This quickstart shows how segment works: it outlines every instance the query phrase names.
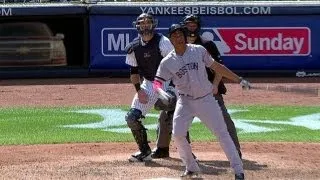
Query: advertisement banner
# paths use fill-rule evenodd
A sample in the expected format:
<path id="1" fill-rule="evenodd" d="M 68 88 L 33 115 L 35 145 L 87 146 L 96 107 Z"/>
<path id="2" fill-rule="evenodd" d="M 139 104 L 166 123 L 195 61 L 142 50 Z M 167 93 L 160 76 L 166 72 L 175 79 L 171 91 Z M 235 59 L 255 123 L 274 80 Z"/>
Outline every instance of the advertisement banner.
<path id="1" fill-rule="evenodd" d="M 319 15 L 297 16 L 214 16 L 202 15 L 201 18 L 202 30 L 201 35 L 207 39 L 214 41 L 218 47 L 226 66 L 234 70 L 305 70 L 320 69 L 320 48 L 320 41 L 315 40 L 320 38 L 319 31 L 320 33 L 320 19 Z M 138 15 L 94 15 L 90 16 L 90 53 L 91 51 L 90 67 L 94 69 L 127 69 L 125 62 L 125 46 L 137 36 L 137 31 L 133 28 L 132 23 Z M 180 22 L 184 16 L 174 16 L 170 15 L 164 16 L 155 16 L 159 21 L 157 31 L 167 36 L 167 29 L 171 24 Z"/>

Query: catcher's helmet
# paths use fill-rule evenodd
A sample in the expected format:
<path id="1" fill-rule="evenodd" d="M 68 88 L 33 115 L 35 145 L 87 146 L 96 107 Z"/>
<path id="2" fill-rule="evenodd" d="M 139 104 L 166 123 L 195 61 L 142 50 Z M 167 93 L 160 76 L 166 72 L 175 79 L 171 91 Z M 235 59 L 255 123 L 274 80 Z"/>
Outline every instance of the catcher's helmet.
<path id="1" fill-rule="evenodd" d="M 187 36 L 189 36 L 193 37 L 198 35 L 200 31 L 201 26 L 201 22 L 199 17 L 193 14 L 189 14 L 191 15 L 188 15 L 183 18 L 183 22 L 182 22 L 185 26 L 189 23 L 195 23 L 197 24 L 197 28 L 195 30 L 191 31 L 187 29 Z"/>
<path id="2" fill-rule="evenodd" d="M 153 33 L 154 29 L 156 28 L 158 24 L 158 20 L 154 18 L 151 14 L 146 13 L 142 13 L 137 17 L 136 21 L 133 22 L 133 26 L 137 29 L 138 33 L 142 35 L 145 35 Z M 149 25 L 146 23 L 149 21 L 151 21 L 151 24 Z M 143 22 L 143 26 L 142 24 Z"/>

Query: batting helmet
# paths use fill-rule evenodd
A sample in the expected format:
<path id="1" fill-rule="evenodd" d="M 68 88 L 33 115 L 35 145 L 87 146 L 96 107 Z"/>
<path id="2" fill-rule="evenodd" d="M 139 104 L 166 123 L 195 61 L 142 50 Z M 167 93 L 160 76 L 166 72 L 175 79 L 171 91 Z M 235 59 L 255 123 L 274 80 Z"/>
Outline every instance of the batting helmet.
<path id="1" fill-rule="evenodd" d="M 173 33 L 179 30 L 180 31 L 182 31 L 186 39 L 186 29 L 183 25 L 179 24 L 173 24 L 169 27 L 168 34 L 169 39 Z"/>
<path id="2" fill-rule="evenodd" d="M 193 23 L 197 24 L 197 28 L 195 30 L 191 31 L 187 29 L 187 36 L 189 36 L 193 37 L 198 35 L 200 31 L 201 27 L 201 22 L 199 17 L 193 14 L 192 14 L 185 16 L 183 19 L 183 23 L 185 26 L 189 23 Z"/>
<path id="3" fill-rule="evenodd" d="M 142 35 L 145 35 L 153 33 L 154 29 L 156 28 L 158 24 L 158 20 L 154 18 L 151 14 L 146 13 L 142 13 L 137 17 L 136 21 L 133 22 L 133 26 L 137 29 L 138 33 Z M 149 21 L 151 21 L 151 25 L 147 26 L 148 25 L 143 25 L 143 26 L 140 24 L 145 23 Z"/>

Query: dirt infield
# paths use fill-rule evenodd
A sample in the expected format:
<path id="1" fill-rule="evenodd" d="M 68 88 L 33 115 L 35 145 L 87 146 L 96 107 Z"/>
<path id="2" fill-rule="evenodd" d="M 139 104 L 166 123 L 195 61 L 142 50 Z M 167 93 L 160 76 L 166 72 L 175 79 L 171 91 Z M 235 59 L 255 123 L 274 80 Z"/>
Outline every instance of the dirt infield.
<path id="1" fill-rule="evenodd" d="M 179 174 L 184 170 L 173 142 L 171 146 L 171 158 L 153 161 L 148 163 L 129 163 L 126 158 L 137 149 L 135 143 L 86 143 L 84 144 L 66 144 L 19 146 L 0 146 L 0 179 L 151 179 L 178 178 Z M 0 107 L 27 106 L 33 107 L 46 106 L 50 107 L 61 106 L 119 105 L 130 104 L 134 93 L 134 89 L 127 79 L 93 78 L 88 79 L 49 79 L 7 80 L 0 81 Z M 320 179 L 320 143 L 268 143 L 242 142 L 243 156 L 243 161 L 247 179 L 257 180 L 274 179 Z M 258 90 L 242 91 L 238 84 L 227 83 L 228 93 L 225 97 L 226 104 L 258 104 L 281 105 L 319 105 L 320 98 L 317 94 L 309 93 L 278 92 L 271 90 Z M 219 145 L 215 142 L 199 143 L 192 142 L 193 149 L 199 160 L 203 171 L 202 179 L 233 179 L 229 164 Z M 274 87 L 281 86 L 306 88 L 304 89 L 320 88 L 319 79 L 299 79 L 299 83 L 286 79 L 278 79 L 271 82 L 266 79 L 249 79 L 254 85 L 264 87 Z"/>

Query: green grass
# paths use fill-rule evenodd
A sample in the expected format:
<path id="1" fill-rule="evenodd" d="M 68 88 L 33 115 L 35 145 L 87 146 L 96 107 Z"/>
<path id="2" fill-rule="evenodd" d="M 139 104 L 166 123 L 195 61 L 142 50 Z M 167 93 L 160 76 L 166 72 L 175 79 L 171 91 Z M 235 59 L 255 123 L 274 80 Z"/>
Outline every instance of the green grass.
<path id="1" fill-rule="evenodd" d="M 94 128 L 68 128 L 62 126 L 66 125 L 94 123 L 103 121 L 103 117 L 97 114 L 77 113 L 73 111 L 77 110 L 102 108 L 115 109 L 122 109 L 124 114 L 128 109 L 128 107 L 71 107 L 69 108 L 8 108 L 0 109 L 0 145 L 27 144 L 46 144 L 63 143 L 86 142 L 116 142 L 133 141 L 132 133 L 118 133 L 106 131 L 106 127 Z M 281 124 L 281 122 L 292 122 L 290 118 L 318 113 L 320 113 L 320 107 L 269 106 L 232 106 L 228 109 L 240 109 L 249 111 L 233 113 L 232 116 L 236 123 L 240 119 L 241 123 L 243 119 L 249 120 L 248 124 L 264 128 L 279 129 L 276 131 L 253 133 L 248 133 L 242 129 L 238 129 L 238 134 L 241 141 L 270 142 L 274 141 L 297 142 L 320 142 L 320 130 L 307 128 L 307 127 L 289 124 Z M 212 136 L 208 129 L 204 127 L 202 123 L 193 123 L 190 131 L 191 133 L 192 141 L 216 141 L 216 138 Z M 123 121 L 122 125 L 107 126 L 109 129 L 120 128 L 126 128 L 125 120 L 123 116 L 116 116 L 117 121 Z M 146 125 L 157 124 L 157 118 L 153 117 L 147 117 L 144 121 Z M 148 133 L 150 141 L 155 141 L 156 133 L 154 129 L 150 129 Z M 310 120 L 310 123 L 320 124 L 320 115 L 318 119 Z M 157 111 L 153 110 L 151 113 L 157 114 Z M 275 123 L 266 122 L 267 119 Z M 252 120 L 258 120 L 260 121 L 249 122 Z M 304 124 L 309 123 L 308 119 Z"/>

